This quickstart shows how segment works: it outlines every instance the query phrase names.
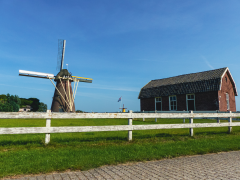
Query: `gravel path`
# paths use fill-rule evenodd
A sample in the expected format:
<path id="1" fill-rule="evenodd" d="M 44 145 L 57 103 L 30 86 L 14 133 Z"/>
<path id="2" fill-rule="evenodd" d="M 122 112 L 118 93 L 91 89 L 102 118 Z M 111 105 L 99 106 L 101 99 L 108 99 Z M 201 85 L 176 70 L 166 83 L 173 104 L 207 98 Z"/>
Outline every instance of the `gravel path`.
<path id="1" fill-rule="evenodd" d="M 233 151 L 231 152 L 226 152 L 215 154 L 211 154 L 201 155 L 182 157 L 171 159 L 167 159 L 155 161 L 142 162 L 129 164 L 125 164 L 110 166 L 104 166 L 99 168 L 93 169 L 86 171 L 79 171 L 60 173 L 45 174 L 28 176 L 17 177 L 13 179 L 26 180 L 92 180 L 99 179 L 97 180 L 110 179 L 132 179 L 136 180 L 141 179 L 145 180 L 148 179 L 176 180 L 183 179 L 189 180 L 212 179 L 216 180 L 217 179 L 240 179 L 240 151 Z M 5 180 L 10 180 L 9 178 L 5 178 Z"/>

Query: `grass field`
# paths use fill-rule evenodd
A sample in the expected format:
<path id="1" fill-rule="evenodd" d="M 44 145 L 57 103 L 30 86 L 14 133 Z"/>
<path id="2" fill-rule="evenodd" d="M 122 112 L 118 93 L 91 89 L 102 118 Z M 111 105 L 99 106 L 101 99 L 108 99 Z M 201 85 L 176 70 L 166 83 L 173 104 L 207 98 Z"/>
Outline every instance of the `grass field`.
<path id="1" fill-rule="evenodd" d="M 222 127 L 220 128 L 195 128 L 193 137 L 189 137 L 189 129 L 150 130 L 133 131 L 133 141 L 128 143 L 127 139 L 128 131 L 108 132 L 69 133 L 51 134 L 51 142 L 47 145 L 44 144 L 45 134 L 9 135 L 0 135 L 0 178 L 3 177 L 21 174 L 30 174 L 45 173 L 53 171 L 63 171 L 68 169 L 75 170 L 85 170 L 101 166 L 106 165 L 137 161 L 157 160 L 164 158 L 170 158 L 179 156 L 209 153 L 224 151 L 240 150 L 240 127 L 233 127 L 233 133 L 228 134 L 228 127 Z M 52 119 L 51 126 L 88 126 L 111 125 L 128 125 L 128 119 Z M 47 121 L 43 119 L 0 119 L 0 127 L 44 127 Z M 144 123 L 141 119 L 133 119 L 133 125 L 142 124 L 171 124 L 183 123 L 183 119 L 158 119 L 157 123 L 152 119 L 145 119 Z M 212 123 L 217 121 L 213 120 L 202 119 L 202 120 L 194 119 L 194 123 Z"/>

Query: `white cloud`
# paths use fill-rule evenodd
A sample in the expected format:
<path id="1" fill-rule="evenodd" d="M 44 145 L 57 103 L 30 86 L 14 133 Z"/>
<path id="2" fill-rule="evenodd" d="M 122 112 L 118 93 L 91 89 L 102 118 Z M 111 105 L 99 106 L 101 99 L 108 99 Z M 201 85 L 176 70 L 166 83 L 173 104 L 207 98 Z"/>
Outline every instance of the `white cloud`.
<path id="1" fill-rule="evenodd" d="M 215 69 L 209 62 L 206 58 L 207 57 L 202 56 L 203 61 L 204 60 L 208 67 L 212 68 L 210 69 Z"/>

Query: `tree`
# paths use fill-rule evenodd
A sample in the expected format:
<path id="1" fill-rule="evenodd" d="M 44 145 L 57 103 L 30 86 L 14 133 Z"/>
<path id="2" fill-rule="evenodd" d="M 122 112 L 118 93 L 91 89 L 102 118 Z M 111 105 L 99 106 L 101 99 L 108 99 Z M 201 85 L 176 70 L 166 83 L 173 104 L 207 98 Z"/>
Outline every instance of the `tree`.
<path id="1" fill-rule="evenodd" d="M 0 103 L 0 112 L 4 111 L 3 110 L 3 106 L 4 104 L 1 100 Z"/>
<path id="2" fill-rule="evenodd" d="M 76 113 L 83 113 L 83 111 L 81 110 L 76 110 Z"/>
<path id="3" fill-rule="evenodd" d="M 32 101 L 31 107 L 33 112 L 34 110 L 34 112 L 38 111 L 40 103 L 39 99 L 35 98 L 30 98 L 28 99 Z"/>
<path id="4" fill-rule="evenodd" d="M 37 112 L 36 111 L 44 112 L 46 108 L 46 105 L 42 107 L 45 107 L 42 109 L 40 100 L 36 98 L 31 98 L 27 99 L 25 98 L 21 98 L 21 106 L 19 107 L 26 107 L 27 105 L 31 106 L 31 111 Z M 43 102 L 42 106 L 44 104 Z"/>
<path id="5" fill-rule="evenodd" d="M 6 100 L 6 95 L 2 94 L 1 96 L 0 94 L 0 101 L 3 103 L 5 103 L 7 99 Z"/>
<path id="6" fill-rule="evenodd" d="M 0 112 L 18 112 L 20 107 L 26 107 L 27 105 L 31 106 L 32 109 L 30 110 L 35 112 L 37 111 L 42 112 L 46 112 L 47 110 L 47 105 L 39 101 L 39 99 L 35 98 L 30 98 L 28 99 L 24 98 L 20 98 L 16 95 L 10 95 L 9 93 L 6 95 L 2 94 L 1 96 L 0 94 Z"/>
<path id="7" fill-rule="evenodd" d="M 7 97 L 7 101 L 10 105 L 11 107 L 12 105 L 12 112 L 18 112 L 20 107 L 21 101 L 17 95 L 14 96 L 9 94 L 8 92 Z"/>
<path id="8" fill-rule="evenodd" d="M 20 108 L 21 101 L 17 95 L 14 96 L 9 94 L 9 93 L 5 96 L 6 95 L 1 95 L 0 107 L 0 111 L 5 112 L 18 112 L 19 110 L 19 106 Z"/>
<path id="9" fill-rule="evenodd" d="M 20 108 L 21 107 L 22 109 L 22 107 L 26 107 L 27 105 L 32 106 L 30 105 L 34 102 L 33 101 L 25 98 L 20 98 L 21 102 Z"/>
<path id="10" fill-rule="evenodd" d="M 6 95 L 2 94 L 1 96 L 0 94 L 0 112 L 1 112 L 5 111 L 2 109 L 4 109 L 4 105 L 7 101 Z"/>
<path id="11" fill-rule="evenodd" d="M 40 108 L 36 111 L 41 112 L 46 112 L 47 110 L 47 105 L 42 102 L 40 102 L 39 107 Z"/>

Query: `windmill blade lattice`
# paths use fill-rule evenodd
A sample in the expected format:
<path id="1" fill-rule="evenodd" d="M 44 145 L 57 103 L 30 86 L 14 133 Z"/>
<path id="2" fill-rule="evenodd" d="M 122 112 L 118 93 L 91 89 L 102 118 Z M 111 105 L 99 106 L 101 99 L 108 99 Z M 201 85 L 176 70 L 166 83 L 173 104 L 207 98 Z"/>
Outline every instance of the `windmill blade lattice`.
<path id="1" fill-rule="evenodd" d="M 65 48 L 66 40 L 60 39 L 58 39 L 58 50 L 57 61 L 57 65 L 56 69 L 57 71 L 61 71 L 63 68 L 64 56 L 65 52 Z"/>

